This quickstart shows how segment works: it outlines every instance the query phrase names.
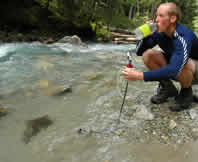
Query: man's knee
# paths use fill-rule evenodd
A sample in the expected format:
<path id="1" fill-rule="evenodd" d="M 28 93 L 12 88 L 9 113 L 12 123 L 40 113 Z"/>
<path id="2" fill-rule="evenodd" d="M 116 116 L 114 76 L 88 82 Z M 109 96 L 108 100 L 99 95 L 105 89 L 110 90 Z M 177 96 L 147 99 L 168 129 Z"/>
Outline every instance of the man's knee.
<path id="1" fill-rule="evenodd" d="M 196 66 L 195 62 L 191 59 L 189 59 L 187 63 L 185 65 L 182 70 L 179 74 L 176 79 L 183 85 L 184 88 L 184 86 L 187 87 L 191 85 L 193 80 L 195 79 L 194 77 L 196 74 Z"/>
<path id="2" fill-rule="evenodd" d="M 154 50 L 150 49 L 147 49 L 143 54 L 143 60 L 144 64 L 148 64 L 149 62 L 153 60 L 154 54 L 155 53 Z"/>
<path id="3" fill-rule="evenodd" d="M 196 66 L 195 62 L 191 59 L 189 58 L 187 62 L 184 66 L 179 75 L 180 76 L 181 75 L 185 75 L 187 73 L 192 73 L 190 74 L 194 75 L 196 70 Z"/>
<path id="4" fill-rule="evenodd" d="M 150 49 L 146 50 L 143 54 L 143 60 L 146 65 L 152 63 L 156 63 L 165 65 L 166 64 L 166 60 L 164 56 L 161 51 Z"/>

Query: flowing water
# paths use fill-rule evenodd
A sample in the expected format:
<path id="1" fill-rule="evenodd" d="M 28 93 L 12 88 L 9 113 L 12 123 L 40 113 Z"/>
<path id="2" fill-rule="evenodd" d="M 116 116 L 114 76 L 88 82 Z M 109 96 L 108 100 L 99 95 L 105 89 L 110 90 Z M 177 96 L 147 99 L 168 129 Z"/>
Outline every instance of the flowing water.
<path id="1" fill-rule="evenodd" d="M 97 44 L 89 43 L 88 48 L 67 44 L 56 43 L 51 45 L 47 45 L 36 42 L 34 43 L 20 43 L 0 44 L 0 104 L 4 107 L 8 109 L 8 114 L 0 118 L 0 162 L 7 162 L 95 162 L 183 162 L 195 162 L 197 154 L 198 142 L 188 143 L 182 146 L 160 144 L 157 140 L 151 140 L 141 137 L 141 120 L 134 120 L 130 113 L 137 105 L 136 101 L 149 107 L 149 96 L 154 93 L 154 83 L 134 82 L 129 84 L 129 89 L 124 109 L 129 113 L 123 113 L 119 127 L 121 131 L 114 129 L 118 120 L 120 108 L 122 102 L 123 86 L 124 82 L 120 76 L 120 72 L 126 62 L 126 51 L 135 49 L 135 45 L 125 45 Z M 30 139 L 29 143 L 23 142 L 24 131 L 26 128 L 26 121 L 48 115 L 53 122 L 47 129 L 44 129 Z M 72 92 L 57 96 L 50 95 L 49 89 L 61 85 L 70 85 L 72 88 Z M 139 58 L 135 58 L 133 62 L 138 69 L 143 70 L 144 66 Z M 79 129 L 85 130 L 85 132 L 80 134 L 78 133 Z M 92 134 L 88 130 L 93 130 Z"/>

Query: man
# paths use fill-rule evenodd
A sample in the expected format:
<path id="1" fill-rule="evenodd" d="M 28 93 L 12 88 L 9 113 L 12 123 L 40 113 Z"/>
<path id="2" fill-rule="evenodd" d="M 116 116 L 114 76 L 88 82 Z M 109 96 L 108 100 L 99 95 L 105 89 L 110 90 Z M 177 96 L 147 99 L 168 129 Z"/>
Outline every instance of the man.
<path id="1" fill-rule="evenodd" d="M 198 39 L 192 31 L 186 27 L 178 23 L 180 15 L 180 11 L 175 3 L 170 2 L 168 3 L 164 3 L 159 6 L 157 10 L 156 15 L 157 30 L 151 35 L 147 37 L 140 41 L 137 45 L 137 55 L 143 56 L 143 60 L 145 65 L 151 70 L 147 72 L 138 72 L 134 69 L 130 70 L 126 68 L 122 73 L 125 78 L 126 79 L 134 81 L 136 80 L 153 81 L 159 81 L 159 85 L 158 89 L 157 94 L 151 97 L 151 103 L 158 104 L 166 102 L 169 97 L 175 97 L 175 101 L 174 105 L 169 107 L 171 111 L 180 111 L 189 108 L 189 107 L 193 100 L 192 87 L 192 83 L 198 80 Z M 181 87 L 179 94 L 178 91 L 174 85 L 171 80 L 176 80 L 180 83 Z M 163 51 L 159 51 L 151 48 L 158 44 Z"/>

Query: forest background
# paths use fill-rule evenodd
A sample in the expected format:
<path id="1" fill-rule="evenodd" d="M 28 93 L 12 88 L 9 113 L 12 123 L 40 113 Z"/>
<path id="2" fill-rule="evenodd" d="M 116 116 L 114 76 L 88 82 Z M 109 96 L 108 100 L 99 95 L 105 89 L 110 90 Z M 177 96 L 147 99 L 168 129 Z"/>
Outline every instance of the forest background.
<path id="1" fill-rule="evenodd" d="M 0 9 L 0 31 L 7 32 L 24 33 L 22 34 L 35 33 L 41 35 L 60 37 L 67 35 L 73 35 L 75 34 L 79 36 L 83 39 L 89 40 L 101 38 L 107 40 L 111 39 L 111 35 L 109 31 L 111 27 L 131 30 L 151 19 L 154 19 L 156 10 L 160 3 L 167 2 L 174 2 L 181 8 L 182 14 L 180 22 L 188 27 L 198 34 L 198 0 L 154 0 L 7 0 L 1 2 Z"/>

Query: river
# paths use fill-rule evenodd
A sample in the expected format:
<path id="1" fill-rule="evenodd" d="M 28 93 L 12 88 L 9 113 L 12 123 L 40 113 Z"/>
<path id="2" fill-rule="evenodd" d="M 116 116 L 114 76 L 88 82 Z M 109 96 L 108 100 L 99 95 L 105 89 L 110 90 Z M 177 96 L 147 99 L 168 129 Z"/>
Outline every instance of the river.
<path id="1" fill-rule="evenodd" d="M 142 81 L 134 82 L 129 82 L 129 89 L 118 129 L 114 129 L 117 122 L 122 101 L 124 87 L 126 82 L 120 75 L 121 70 L 123 69 L 127 61 L 126 56 L 127 51 L 135 49 L 135 45 L 124 45 L 88 43 L 88 48 L 76 46 L 70 44 L 56 43 L 48 45 L 36 42 L 32 43 L 6 43 L 0 45 L 0 104 L 8 110 L 7 115 L 0 118 L 0 161 L 5 162 L 100 162 L 193 162 L 197 161 L 198 143 L 195 139 L 184 140 L 184 138 L 180 137 L 184 142 L 162 142 L 158 139 L 164 136 L 162 135 L 158 138 L 158 134 L 148 128 L 144 129 L 144 121 L 148 119 L 138 119 L 134 114 L 138 105 L 143 105 L 152 112 L 149 100 L 150 96 L 154 93 L 156 86 L 156 82 L 146 83 Z M 23 142 L 24 132 L 27 128 L 26 122 L 39 117 L 48 115 L 53 122 L 53 124 L 32 137 L 28 143 Z M 50 90 L 56 86 L 70 85 L 73 91 L 57 96 L 52 95 Z M 138 70 L 146 70 L 140 58 L 133 55 L 133 63 Z M 156 115 L 149 120 L 150 123 L 158 123 Z M 167 111 L 166 115 L 170 117 L 178 115 Z M 85 133 L 78 133 L 82 129 Z M 143 132 L 149 135 L 143 135 Z"/>

